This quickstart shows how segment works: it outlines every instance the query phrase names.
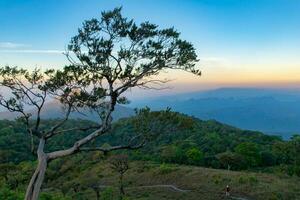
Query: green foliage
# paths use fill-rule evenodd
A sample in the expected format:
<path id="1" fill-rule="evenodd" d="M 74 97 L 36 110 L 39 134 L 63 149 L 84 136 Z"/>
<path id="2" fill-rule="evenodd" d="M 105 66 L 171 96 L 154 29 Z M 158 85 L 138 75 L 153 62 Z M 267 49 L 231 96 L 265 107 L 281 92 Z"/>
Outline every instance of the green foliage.
<path id="1" fill-rule="evenodd" d="M 146 22 L 139 24 L 122 16 L 121 8 L 115 8 L 114 10 L 101 13 L 101 18 L 88 20 L 84 22 L 77 35 L 73 37 L 68 47 L 84 65 L 83 71 L 87 70 L 95 72 L 92 78 L 94 80 L 100 80 L 108 76 L 108 81 L 118 80 L 118 82 L 127 82 L 131 83 L 142 75 L 146 77 L 156 74 L 162 69 L 173 68 L 177 68 L 200 75 L 200 72 L 194 67 L 197 57 L 195 50 L 192 44 L 184 40 L 180 39 L 180 33 L 173 28 L 159 29 L 157 25 Z M 117 65 L 110 64 L 110 60 L 117 62 Z M 144 62 L 137 62 L 142 59 Z"/>
<path id="2" fill-rule="evenodd" d="M 259 149 L 258 145 L 252 142 L 244 142 L 235 147 L 235 152 L 242 156 L 246 160 L 247 166 L 251 167 L 255 167 L 260 165 L 261 163 L 261 156 L 259 153 Z"/>
<path id="3" fill-rule="evenodd" d="M 186 156 L 189 164 L 195 165 L 199 165 L 203 164 L 204 155 L 203 152 L 198 149 L 194 147 L 195 148 L 192 148 L 186 151 Z"/>
<path id="4" fill-rule="evenodd" d="M 236 170 L 245 169 L 247 168 L 247 164 L 242 156 L 238 154 L 227 151 L 228 152 L 221 153 L 216 155 L 217 158 L 222 168 Z"/>
<path id="5" fill-rule="evenodd" d="M 185 158 L 185 155 L 183 150 L 179 147 L 175 145 L 171 145 L 163 147 L 163 149 L 161 153 L 161 157 L 163 162 L 181 163 L 184 162 Z"/>
<path id="6" fill-rule="evenodd" d="M 174 171 L 176 171 L 176 167 L 175 169 L 174 167 L 169 165 L 165 163 L 164 163 L 160 165 L 158 171 L 159 174 L 166 174 L 170 173 Z"/>
<path id="7" fill-rule="evenodd" d="M 105 188 L 105 190 L 101 192 L 101 199 L 104 200 L 110 200 L 114 199 L 115 193 L 113 189 L 108 187 L 109 188 Z"/>
<path id="8" fill-rule="evenodd" d="M 42 192 L 40 198 L 40 200 L 71 200 L 71 198 L 67 197 L 62 196 L 64 195 L 59 194 L 55 194 Z"/>
<path id="9" fill-rule="evenodd" d="M 276 165 L 276 157 L 272 151 L 271 150 L 268 150 L 260 152 L 261 160 L 261 165 L 264 166 L 272 166 Z"/>
<path id="10" fill-rule="evenodd" d="M 127 143 L 129 138 L 136 137 L 132 142 L 133 145 L 143 140 L 147 141 L 145 147 L 128 153 L 130 159 L 141 160 L 150 160 L 168 163 L 188 164 L 205 166 L 210 167 L 236 170 L 247 169 L 254 169 L 258 167 L 265 167 L 274 166 L 282 164 L 291 165 L 291 170 L 283 170 L 283 172 L 292 171 L 292 174 L 298 174 L 298 168 L 300 160 L 299 155 L 299 137 L 295 137 L 289 141 L 284 141 L 276 137 L 263 135 L 263 134 L 256 132 L 245 131 L 221 124 L 215 121 L 204 121 L 168 110 L 152 112 L 147 108 L 138 111 L 135 117 L 120 120 L 114 124 L 110 133 L 92 142 L 91 146 L 99 146 L 107 148 L 116 145 Z M 34 157 L 30 152 L 28 140 L 23 140 L 23 126 L 18 122 L 0 121 L 0 146 L 3 162 L 13 162 L 17 163 L 23 160 L 32 160 Z M 51 151 L 61 149 L 61 147 L 67 148 L 72 146 L 76 140 L 89 133 L 83 133 L 76 130 L 76 134 L 70 133 L 58 135 L 54 137 L 48 142 L 47 151 Z M 70 120 L 64 124 L 64 128 L 72 128 L 74 123 L 83 127 L 94 123 L 82 120 Z M 42 127 L 51 126 L 57 122 L 54 120 L 41 121 Z M 101 154 L 94 154 L 93 160 L 99 160 L 106 155 Z M 69 168 L 71 164 L 65 163 L 63 172 Z M 52 176 L 58 176 L 54 169 Z M 20 148 L 28 146 L 27 150 Z M 8 123 L 10 128 L 6 129 Z"/>
<path id="11" fill-rule="evenodd" d="M 10 188 L 6 185 L 1 185 L 0 190 L 0 199 L 11 200 L 23 200 L 24 196 L 24 194 L 14 190 L 8 189 Z"/>

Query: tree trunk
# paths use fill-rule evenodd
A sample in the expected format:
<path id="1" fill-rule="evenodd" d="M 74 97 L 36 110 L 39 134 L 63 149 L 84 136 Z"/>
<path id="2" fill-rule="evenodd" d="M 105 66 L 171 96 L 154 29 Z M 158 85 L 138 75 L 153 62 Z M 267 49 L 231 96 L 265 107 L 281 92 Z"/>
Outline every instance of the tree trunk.
<path id="1" fill-rule="evenodd" d="M 123 174 L 121 174 L 119 178 L 119 186 L 120 196 L 120 200 L 122 200 L 125 194 L 123 183 Z"/>
<path id="2" fill-rule="evenodd" d="M 48 162 L 48 159 L 46 154 L 44 153 L 45 139 L 41 138 L 39 144 L 37 152 L 38 158 L 38 164 L 34 173 L 30 181 L 26 191 L 25 200 L 38 200 L 42 184 L 44 180 L 46 170 Z"/>
<path id="3" fill-rule="evenodd" d="M 96 200 L 100 200 L 100 191 L 97 189 L 94 190 L 96 194 Z"/>

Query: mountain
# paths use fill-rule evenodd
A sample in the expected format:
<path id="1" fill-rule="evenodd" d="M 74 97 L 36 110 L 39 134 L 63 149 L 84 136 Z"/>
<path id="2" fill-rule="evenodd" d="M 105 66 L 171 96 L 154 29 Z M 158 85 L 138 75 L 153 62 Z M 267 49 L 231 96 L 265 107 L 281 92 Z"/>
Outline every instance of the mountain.
<path id="1" fill-rule="evenodd" d="M 41 118 L 44 119 L 58 119 L 64 117 L 64 113 L 62 107 L 54 101 L 47 103 L 41 113 Z M 99 117 L 95 112 L 91 112 L 87 110 L 82 109 L 81 108 L 80 113 L 76 112 L 71 113 L 70 118 L 73 119 L 81 119 L 85 120 L 98 121 Z M 128 108 L 124 106 L 117 105 L 114 112 L 113 113 L 113 119 L 116 120 L 134 115 L 134 110 L 130 108 Z M 19 116 L 19 114 L 18 113 L 6 112 L 0 112 L 0 120 L 6 119 L 11 120 L 12 120 Z M 35 110 L 30 110 L 30 108 L 28 112 L 33 113 L 33 117 L 35 114 Z"/>
<path id="2" fill-rule="evenodd" d="M 118 105 L 113 115 L 115 120 L 134 115 L 133 107 L 142 107 L 147 106 L 154 110 L 159 110 L 171 107 L 175 111 L 194 116 L 201 119 L 208 120 L 212 119 L 243 129 L 259 131 L 269 134 L 279 135 L 286 139 L 290 138 L 294 134 L 300 133 L 300 90 L 293 89 L 243 88 L 220 88 L 220 89 L 205 91 L 187 93 L 170 96 L 164 96 L 156 98 L 134 101 L 127 107 Z M 49 102 L 42 112 L 42 119 L 51 119 L 60 118 L 64 115 L 61 109 L 55 102 Z M 70 118 L 75 119 L 85 119 L 95 121 L 99 119 L 96 114 L 85 110 L 81 110 L 84 115 L 77 113 L 72 113 Z M 7 112 L 0 112 L 0 119 L 13 119 L 17 116 L 13 113 Z"/>
<path id="3" fill-rule="evenodd" d="M 110 162 L 118 155 L 123 154 L 122 158 L 129 157 L 129 170 L 124 175 L 124 185 L 126 193 L 131 199 L 190 199 L 225 199 L 223 191 L 228 183 L 232 189 L 232 199 L 273 199 L 274 194 L 282 199 L 299 199 L 298 185 L 300 180 L 299 167 L 299 137 L 289 141 L 284 141 L 277 137 L 269 136 L 259 132 L 242 130 L 213 120 L 206 121 L 182 114 L 168 111 L 148 112 L 140 119 L 141 123 L 137 126 L 138 115 L 121 119 L 114 123 L 111 132 L 101 136 L 91 143 L 91 147 L 127 144 L 135 134 L 145 134 L 150 139 L 143 148 L 130 151 L 122 151 L 115 154 L 104 154 L 97 152 L 80 152 L 76 155 L 55 160 L 49 163 L 46 175 L 46 181 L 43 185 L 43 199 L 95 199 L 97 191 L 101 195 L 101 199 L 114 199 L 118 178 L 117 173 L 112 168 Z M 0 181 L 8 180 L 6 184 L 0 184 L 0 199 L 22 199 L 22 193 L 19 198 L 6 196 L 24 191 L 36 166 L 35 157 L 30 151 L 30 139 L 23 125 L 17 121 L 0 120 L 0 173 Z M 50 152 L 60 149 L 65 149 L 73 146 L 75 141 L 89 134 L 81 131 L 59 134 L 47 141 L 46 152 Z M 65 125 L 66 130 L 77 125 L 81 127 L 93 122 L 71 119 Z M 56 120 L 43 120 L 43 128 L 50 127 Z M 102 190 L 95 190 L 95 186 L 99 186 Z"/>
<path id="4" fill-rule="evenodd" d="M 170 96 L 166 96 L 154 99 L 144 100 L 131 105 L 133 107 L 139 107 L 148 106 L 154 110 L 158 110 L 170 107 L 175 111 L 181 112 L 190 115 L 203 119 L 212 119 L 244 129 L 261 131 L 265 133 L 280 135 L 284 138 L 288 138 L 292 135 L 300 132 L 300 90 L 282 89 L 239 88 L 221 88 L 216 90 L 188 93 Z"/>
<path id="5" fill-rule="evenodd" d="M 254 149 L 250 150 L 258 153 L 253 155 L 260 157 L 260 153 L 267 151 L 269 152 L 273 150 L 272 146 L 279 142 L 285 142 L 278 137 L 266 135 L 260 132 L 243 130 L 217 122 L 213 120 L 202 120 L 176 112 L 164 111 L 152 111 L 144 116 L 138 115 L 132 117 L 124 118 L 114 122 L 110 132 L 101 136 L 91 143 L 92 146 L 100 146 L 107 145 L 114 146 L 122 144 L 128 144 L 131 138 L 136 136 L 135 134 L 142 134 L 149 139 L 146 146 L 138 153 L 133 151 L 132 157 L 139 160 L 142 159 L 183 164 L 191 164 L 204 165 L 208 167 L 221 167 L 220 162 L 216 156 L 221 153 L 231 152 L 235 152 L 237 147 L 245 142 L 250 143 L 255 145 Z M 5 155 L 7 151 L 14 156 L 9 156 L 9 161 L 14 162 L 18 162 L 33 159 L 32 154 L 30 151 L 30 139 L 23 124 L 17 121 L 0 120 L 0 155 Z M 59 134 L 47 141 L 46 152 L 69 148 L 73 146 L 74 142 L 90 133 L 82 131 L 75 131 Z M 79 119 L 70 119 L 64 125 L 64 129 L 74 128 L 74 126 L 79 127 L 86 127 L 95 123 Z M 189 157 L 188 151 L 197 149 L 203 153 L 195 157 L 202 157 L 201 162 L 196 160 L 195 163 Z M 41 127 L 45 130 L 57 123 L 56 120 L 43 120 Z M 241 166 L 241 158 L 238 157 L 239 163 L 232 163 L 232 168 L 239 169 L 244 169 L 247 165 Z M 139 138 L 134 142 L 138 143 Z"/>

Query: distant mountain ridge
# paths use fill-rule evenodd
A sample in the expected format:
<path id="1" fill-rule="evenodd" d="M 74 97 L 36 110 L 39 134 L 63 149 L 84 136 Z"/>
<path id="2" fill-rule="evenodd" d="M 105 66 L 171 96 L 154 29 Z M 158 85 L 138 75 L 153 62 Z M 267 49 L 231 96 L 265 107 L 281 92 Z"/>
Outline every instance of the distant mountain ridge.
<path id="1" fill-rule="evenodd" d="M 188 93 L 142 100 L 138 101 L 133 101 L 128 107 L 117 105 L 112 117 L 116 120 L 134 115 L 134 108 L 147 106 L 154 110 L 160 110 L 171 106 L 172 110 L 187 114 L 205 120 L 213 119 L 221 122 L 230 125 L 243 129 L 259 131 L 269 134 L 279 135 L 286 139 L 293 135 L 300 133 L 300 90 L 292 89 L 272 89 L 250 88 L 222 88 L 214 90 Z M 50 102 L 42 112 L 42 119 L 54 119 L 63 117 L 63 113 L 59 105 L 54 102 Z M 72 113 L 70 119 L 84 119 L 94 121 L 100 120 L 97 115 L 86 110 L 82 110 L 83 115 L 79 113 Z M 0 119 L 7 119 L 12 120 L 18 116 L 14 113 L 8 112 L 0 112 Z"/>
<path id="2" fill-rule="evenodd" d="M 41 118 L 44 119 L 57 119 L 62 118 L 64 117 L 64 113 L 62 109 L 59 104 L 54 101 L 47 103 L 41 113 Z M 81 109 L 80 112 L 82 113 L 75 112 L 71 113 L 70 118 L 73 119 L 82 119 L 94 121 L 99 121 L 99 117 L 95 112 L 91 112 L 87 110 Z M 113 120 L 117 120 L 121 118 L 129 117 L 134 115 L 134 110 L 130 108 L 128 108 L 124 106 L 117 105 L 114 112 L 113 113 Z M 0 112 L 0 120 L 6 119 L 11 120 L 12 120 L 19 116 L 19 114 L 6 111 L 2 112 Z M 31 111 L 29 108 L 28 112 L 32 113 L 34 116 L 34 110 Z"/>
<path id="3" fill-rule="evenodd" d="M 148 100 L 139 101 L 131 105 L 134 107 L 142 107 L 146 105 L 155 110 L 163 109 L 170 106 L 173 110 L 197 117 L 206 120 L 212 119 L 244 129 L 261 131 L 267 133 L 279 135 L 285 138 L 289 138 L 292 134 L 300 133 L 300 90 L 294 89 L 278 89 L 244 88 L 222 88 L 214 90 L 188 93 L 170 96 L 166 96 Z"/>

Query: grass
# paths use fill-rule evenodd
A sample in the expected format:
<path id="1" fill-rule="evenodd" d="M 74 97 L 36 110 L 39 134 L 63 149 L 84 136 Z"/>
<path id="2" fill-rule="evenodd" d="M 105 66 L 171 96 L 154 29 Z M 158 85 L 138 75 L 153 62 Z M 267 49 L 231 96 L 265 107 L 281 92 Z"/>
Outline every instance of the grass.
<path id="1" fill-rule="evenodd" d="M 200 167 L 151 163 L 133 162 L 130 169 L 125 175 L 124 179 L 127 198 L 137 200 L 197 200 L 201 199 L 205 200 L 222 199 L 226 199 L 225 194 L 226 185 L 230 185 L 232 199 L 255 199 L 259 200 L 294 199 L 300 199 L 300 178 L 285 176 L 279 176 L 274 174 L 230 171 L 204 168 Z M 59 182 L 66 184 L 77 180 L 81 186 L 81 192 L 85 194 L 86 199 L 95 199 L 95 195 L 92 190 L 84 187 L 84 180 L 90 177 L 98 176 L 99 180 L 98 184 L 107 186 L 116 197 L 118 179 L 117 175 L 111 171 L 107 164 L 100 162 L 85 169 L 81 168 L 80 173 L 76 173 L 76 169 L 70 169 L 66 171 L 66 176 L 62 176 L 52 183 L 48 183 L 46 187 L 59 188 Z M 140 187 L 143 186 L 154 186 L 156 185 L 173 185 L 182 190 L 189 190 L 186 192 L 179 192 L 167 187 Z M 73 199 L 77 199 L 72 191 L 68 193 Z M 101 190 L 103 194 L 108 193 L 105 188 Z M 108 199 L 113 199 L 113 196 Z"/>

